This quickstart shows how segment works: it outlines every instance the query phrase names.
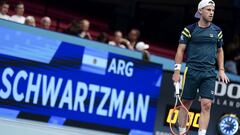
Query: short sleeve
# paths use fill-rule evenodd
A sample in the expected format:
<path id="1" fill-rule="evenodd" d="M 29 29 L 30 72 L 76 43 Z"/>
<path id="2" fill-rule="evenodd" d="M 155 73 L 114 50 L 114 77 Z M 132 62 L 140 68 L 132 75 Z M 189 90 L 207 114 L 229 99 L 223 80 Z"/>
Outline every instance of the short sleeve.
<path id="1" fill-rule="evenodd" d="M 223 40 L 223 34 L 221 30 L 218 34 L 218 38 L 217 47 L 220 48 L 222 47 L 224 43 Z"/>
<path id="2" fill-rule="evenodd" d="M 191 37 L 191 34 L 188 28 L 185 27 L 183 31 L 182 30 L 181 35 L 179 40 L 179 44 L 187 44 L 189 41 Z"/>

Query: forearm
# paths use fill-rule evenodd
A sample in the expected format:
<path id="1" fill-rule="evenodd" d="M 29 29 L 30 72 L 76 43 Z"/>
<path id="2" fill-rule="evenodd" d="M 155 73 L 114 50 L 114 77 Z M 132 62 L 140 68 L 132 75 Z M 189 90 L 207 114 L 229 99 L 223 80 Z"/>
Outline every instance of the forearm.
<path id="1" fill-rule="evenodd" d="M 217 53 L 217 57 L 218 65 L 219 70 L 224 70 L 224 53 L 222 48 L 219 48 Z"/>
<path id="2" fill-rule="evenodd" d="M 175 56 L 175 63 L 177 64 L 181 64 L 183 60 L 185 48 L 185 46 L 181 45 L 180 44 L 177 50 L 177 52 Z"/>
<path id="3" fill-rule="evenodd" d="M 177 52 L 175 58 L 175 64 L 176 62 L 174 71 L 178 73 L 180 73 L 181 68 L 181 64 L 183 60 L 185 48 L 186 48 L 186 45 L 181 45 L 181 43 L 178 47 Z"/>

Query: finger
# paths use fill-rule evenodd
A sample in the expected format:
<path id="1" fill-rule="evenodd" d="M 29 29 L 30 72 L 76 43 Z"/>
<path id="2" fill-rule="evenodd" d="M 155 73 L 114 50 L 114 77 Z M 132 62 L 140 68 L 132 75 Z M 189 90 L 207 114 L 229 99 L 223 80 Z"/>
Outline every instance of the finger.
<path id="1" fill-rule="evenodd" d="M 224 77 L 221 76 L 220 81 L 224 83 L 225 83 L 225 81 Z"/>
<path id="2" fill-rule="evenodd" d="M 228 79 L 227 77 L 228 81 L 229 83 L 230 81 L 229 77 Z"/>
<path id="3" fill-rule="evenodd" d="M 220 82 L 224 82 L 222 76 L 219 77 Z"/>
<path id="4" fill-rule="evenodd" d="M 228 81 L 226 77 L 224 77 L 224 80 L 227 85 Z"/>
<path id="5" fill-rule="evenodd" d="M 228 84 L 226 83 L 228 83 L 226 76 L 224 79 L 224 83 Z"/>
<path id="6" fill-rule="evenodd" d="M 220 83 L 220 76 L 218 76 L 218 80 Z"/>
<path id="7" fill-rule="evenodd" d="M 226 75 L 226 80 L 228 84 L 230 81 L 228 77 Z"/>
<path id="8" fill-rule="evenodd" d="M 225 83 L 226 83 L 224 78 L 222 78 L 222 82 Z"/>

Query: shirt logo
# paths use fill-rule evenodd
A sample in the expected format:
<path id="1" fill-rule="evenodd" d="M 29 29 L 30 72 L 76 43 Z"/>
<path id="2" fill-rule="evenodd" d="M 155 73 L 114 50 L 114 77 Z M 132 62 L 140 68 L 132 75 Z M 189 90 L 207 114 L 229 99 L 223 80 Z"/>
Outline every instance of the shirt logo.
<path id="1" fill-rule="evenodd" d="M 211 94 L 214 95 L 215 93 L 215 91 L 211 91 Z"/>
<path id="2" fill-rule="evenodd" d="M 210 37 L 213 38 L 213 34 L 210 34 Z"/>

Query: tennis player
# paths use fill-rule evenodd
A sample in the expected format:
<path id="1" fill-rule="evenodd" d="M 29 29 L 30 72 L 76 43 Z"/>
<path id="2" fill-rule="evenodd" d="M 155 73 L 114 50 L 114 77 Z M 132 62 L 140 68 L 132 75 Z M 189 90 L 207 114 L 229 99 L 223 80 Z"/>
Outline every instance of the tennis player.
<path id="1" fill-rule="evenodd" d="M 176 62 L 172 79 L 175 83 L 176 82 L 180 81 L 180 76 L 181 64 L 183 60 L 184 53 L 186 50 L 186 68 L 184 74 L 182 88 L 183 90 L 181 99 L 184 105 L 189 109 L 194 99 L 199 95 L 199 100 L 201 104 L 201 112 L 199 120 L 199 128 L 198 135 L 206 135 L 207 128 L 209 123 L 211 106 L 213 102 L 215 91 L 215 83 L 217 76 L 215 71 L 217 62 L 218 66 L 218 80 L 228 84 L 229 80 L 225 74 L 224 65 L 224 55 L 222 47 L 223 45 L 223 34 L 220 28 L 214 24 L 212 22 L 214 16 L 215 6 L 214 1 L 210 0 L 201 0 L 198 6 L 198 9 L 195 15 L 196 18 L 199 18 L 199 21 L 184 28 L 182 32 L 180 37 L 179 44 L 175 58 L 175 62 Z M 186 130 L 186 123 L 188 114 L 182 109 L 180 109 L 179 117 L 178 121 L 179 125 L 179 133 L 182 135 Z"/>

